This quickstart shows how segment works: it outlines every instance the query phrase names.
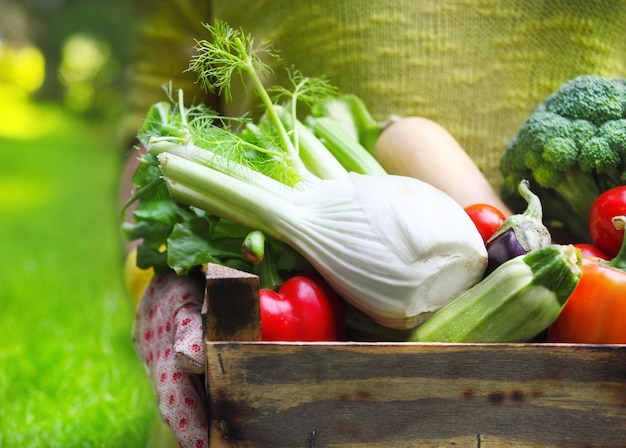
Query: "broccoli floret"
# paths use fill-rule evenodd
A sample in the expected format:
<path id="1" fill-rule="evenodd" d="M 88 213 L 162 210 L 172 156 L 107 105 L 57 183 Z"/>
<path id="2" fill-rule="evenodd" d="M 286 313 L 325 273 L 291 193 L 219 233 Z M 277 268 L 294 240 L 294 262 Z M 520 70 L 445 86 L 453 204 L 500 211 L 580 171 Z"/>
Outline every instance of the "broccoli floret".
<path id="1" fill-rule="evenodd" d="M 505 148 L 500 160 L 500 170 L 503 176 L 502 198 L 515 210 L 524 205 L 519 203 L 517 188 L 523 178 L 536 185 L 536 193 L 544 203 L 544 219 L 557 223 L 568 229 L 579 241 L 589 241 L 587 222 L 592 203 L 599 194 L 615 186 L 626 184 L 626 80 L 622 78 L 607 78 L 597 75 L 583 75 L 568 81 L 536 107 Z"/>

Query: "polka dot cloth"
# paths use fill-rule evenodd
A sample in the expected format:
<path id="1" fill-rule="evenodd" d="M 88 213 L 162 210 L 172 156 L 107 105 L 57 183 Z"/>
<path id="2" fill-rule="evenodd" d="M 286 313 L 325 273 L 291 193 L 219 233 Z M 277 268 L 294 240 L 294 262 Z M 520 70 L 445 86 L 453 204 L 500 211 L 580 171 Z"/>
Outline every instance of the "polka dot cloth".
<path id="1" fill-rule="evenodd" d="M 204 281 L 190 277 L 181 277 L 173 273 L 155 277 L 146 290 L 138 306 L 135 318 L 132 337 L 134 346 L 146 369 L 155 394 L 157 404 L 161 418 L 169 425 L 176 437 L 180 446 L 184 448 L 199 448 L 208 447 L 208 433 L 204 378 L 205 365 L 202 335 L 201 309 L 204 291 Z"/>

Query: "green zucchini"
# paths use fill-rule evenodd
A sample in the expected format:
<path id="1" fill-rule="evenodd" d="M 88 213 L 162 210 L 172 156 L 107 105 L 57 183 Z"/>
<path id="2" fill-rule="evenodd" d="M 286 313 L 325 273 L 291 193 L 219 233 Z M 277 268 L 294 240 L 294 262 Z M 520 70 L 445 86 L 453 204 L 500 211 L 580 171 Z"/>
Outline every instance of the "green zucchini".
<path id="1" fill-rule="evenodd" d="M 582 271 L 582 258 L 579 250 L 571 245 L 560 245 L 554 244 L 533 251 L 505 262 L 488 276 L 469 290 L 432 315 L 428 320 L 414 330 L 409 337 L 410 342 L 483 343 L 526 342 L 541 333 L 554 322 L 579 281 Z"/>

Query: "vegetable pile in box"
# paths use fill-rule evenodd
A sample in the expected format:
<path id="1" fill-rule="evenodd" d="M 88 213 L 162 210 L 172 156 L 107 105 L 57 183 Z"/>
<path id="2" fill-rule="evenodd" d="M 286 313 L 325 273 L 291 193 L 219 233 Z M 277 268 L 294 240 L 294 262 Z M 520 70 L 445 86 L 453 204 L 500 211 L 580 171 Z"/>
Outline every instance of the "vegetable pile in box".
<path id="1" fill-rule="evenodd" d="M 341 339 L 345 326 L 367 334 L 364 338 L 426 342 L 518 342 L 531 340 L 555 321 L 581 277 L 581 252 L 573 246 L 554 244 L 542 221 L 542 204 L 527 180 L 519 179 L 515 188 L 528 205 L 525 213 L 509 216 L 490 239 L 480 233 L 468 212 L 446 193 L 419 179 L 386 173 L 371 153 L 384 126 L 372 118 L 360 98 L 339 92 L 326 78 L 309 78 L 292 67 L 288 71 L 291 85 L 266 87 L 262 82 L 269 69 L 263 60 L 277 56 L 267 44 L 256 46 L 251 37 L 219 21 L 208 28 L 212 39 L 197 41 L 197 53 L 189 65 L 204 88 L 229 98 L 232 79 L 242 77 L 262 104 L 262 116 L 225 117 L 202 105 L 185 105 L 184 92 L 167 90 L 168 100 L 152 106 L 140 132 L 140 163 L 133 177 L 136 193 L 128 204 L 136 203 L 132 222 L 123 223 L 127 239 L 142 239 L 136 255 L 139 268 L 153 267 L 158 274 L 173 268 L 180 276 L 206 263 L 216 263 L 257 274 L 261 282 L 261 317 L 264 340 L 277 340 L 291 332 L 296 340 L 320 340 L 310 329 L 281 329 L 272 337 L 269 330 L 318 316 L 309 326 L 324 326 L 331 338 Z"/>
<path id="2" fill-rule="evenodd" d="M 254 48 L 252 38 L 218 21 L 208 27 L 213 40 L 197 42 L 198 55 L 191 60 L 190 70 L 197 72 L 201 83 L 209 90 L 215 90 L 229 98 L 231 77 L 246 76 L 259 98 L 265 112 L 257 122 L 248 117 L 222 117 L 200 105 L 184 107 L 183 92 L 170 92 L 170 102 L 156 104 L 149 112 L 139 136 L 147 152 L 141 155 L 141 164 L 134 177 L 138 201 L 133 224 L 125 223 L 124 230 L 128 239 L 144 239 L 138 250 L 139 267 L 154 266 L 158 273 L 169 267 L 181 274 L 202 263 L 215 262 L 260 274 L 263 286 L 274 287 L 262 273 L 267 263 L 280 274 L 279 282 L 311 265 L 342 298 L 378 323 L 392 328 L 410 328 L 478 282 L 482 277 L 488 257 L 481 236 L 463 209 L 449 196 L 418 179 L 387 175 L 356 136 L 372 142 L 381 126 L 372 120 L 358 98 L 342 95 L 325 79 L 307 77 L 291 68 L 291 86 L 266 88 L 261 81 L 267 69 L 261 58 L 275 55 L 267 45 Z M 271 260 L 247 261 L 255 257 L 240 248 L 250 231 L 264 232 Z"/>

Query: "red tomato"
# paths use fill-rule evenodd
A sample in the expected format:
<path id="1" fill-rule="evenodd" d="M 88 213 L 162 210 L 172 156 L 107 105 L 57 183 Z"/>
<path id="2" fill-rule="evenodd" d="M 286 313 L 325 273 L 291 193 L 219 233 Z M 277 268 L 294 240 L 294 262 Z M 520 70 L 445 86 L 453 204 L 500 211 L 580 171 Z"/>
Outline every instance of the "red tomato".
<path id="1" fill-rule="evenodd" d="M 267 341 L 298 341 L 302 342 L 321 341 L 338 341 L 345 340 L 345 317 L 340 297 L 322 281 L 304 276 L 295 276 L 284 282 L 277 292 L 269 289 L 261 289 L 259 293 L 262 340 Z"/>
<path id="2" fill-rule="evenodd" d="M 578 243 L 573 245 L 578 248 L 579 248 L 583 257 L 595 257 L 600 258 L 604 260 L 608 260 L 611 258 L 607 254 L 596 246 L 591 244 L 583 243 Z"/>
<path id="3" fill-rule="evenodd" d="M 611 258 L 615 257 L 619 251 L 624 234 L 624 230 L 616 230 L 611 220 L 615 216 L 626 214 L 626 186 L 619 186 L 606 191 L 599 196 L 594 202 L 590 211 L 588 224 L 590 236 L 595 245 L 604 252 Z"/>
<path id="4" fill-rule="evenodd" d="M 581 279 L 566 303 L 557 320 L 549 327 L 547 341 L 559 343 L 616 344 L 626 344 L 626 272 L 607 265 L 601 260 L 587 257 L 583 259 L 583 269 Z"/>
<path id="5" fill-rule="evenodd" d="M 494 233 L 500 228 L 506 219 L 504 213 L 495 207 L 488 204 L 479 203 L 468 206 L 464 209 L 476 226 L 485 243 L 489 240 Z"/>

